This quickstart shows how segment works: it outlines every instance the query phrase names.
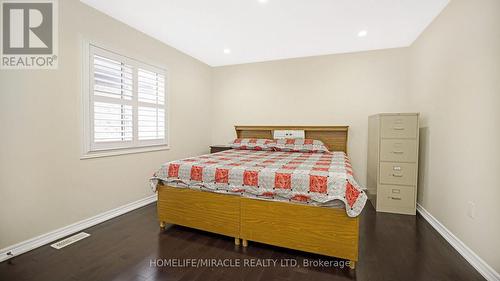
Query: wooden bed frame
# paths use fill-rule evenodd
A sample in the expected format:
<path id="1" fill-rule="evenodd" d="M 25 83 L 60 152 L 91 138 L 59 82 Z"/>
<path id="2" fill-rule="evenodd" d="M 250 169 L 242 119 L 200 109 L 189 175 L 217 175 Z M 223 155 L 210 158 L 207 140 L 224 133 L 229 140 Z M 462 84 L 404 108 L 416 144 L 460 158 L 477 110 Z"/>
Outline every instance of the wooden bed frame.
<path id="1" fill-rule="evenodd" d="M 248 247 L 248 241 L 252 241 L 350 260 L 349 265 L 353 270 L 358 259 L 359 217 L 353 218 L 347 216 L 344 208 L 331 208 L 246 198 L 234 195 L 220 194 L 187 189 L 181 189 L 159 184 L 157 208 L 161 229 L 168 223 L 180 225 L 203 230 L 236 238 L 234 243 L 239 246 L 241 238 L 244 247 Z M 321 140 L 332 151 L 347 151 L 348 126 L 235 126 L 237 137 L 242 138 L 273 138 L 273 130 L 304 130 L 306 138 Z"/>

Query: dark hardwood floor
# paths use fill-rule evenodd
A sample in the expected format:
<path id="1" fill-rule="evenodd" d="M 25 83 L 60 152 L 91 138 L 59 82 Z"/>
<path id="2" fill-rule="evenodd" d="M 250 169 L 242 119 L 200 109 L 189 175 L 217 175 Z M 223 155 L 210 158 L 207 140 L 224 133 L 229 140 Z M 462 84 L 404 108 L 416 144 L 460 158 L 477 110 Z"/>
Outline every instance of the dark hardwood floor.
<path id="1" fill-rule="evenodd" d="M 55 281 L 74 280 L 279 280 L 426 280 L 485 280 L 421 217 L 376 213 L 371 205 L 367 204 L 361 218 L 359 262 L 355 271 L 351 271 L 347 268 L 334 267 L 339 260 L 250 242 L 248 248 L 235 246 L 233 238 L 221 236 L 178 226 L 171 226 L 161 233 L 156 220 L 155 205 L 150 205 L 111 220 L 86 230 L 92 236 L 60 250 L 56 250 L 47 245 L 4 262 L 0 263 L 0 280 L 4 281 L 41 280 Z M 213 259 L 219 262 L 233 262 L 240 261 L 240 266 L 232 267 L 194 267 L 186 264 L 188 260 Z M 261 262 L 276 261 L 276 266 L 264 266 L 251 267 L 243 261 Z M 330 266 L 320 265 L 305 268 L 303 260 L 330 262 Z M 297 262 L 297 266 L 280 266 L 288 259 Z M 171 266 L 159 266 L 169 261 Z"/>

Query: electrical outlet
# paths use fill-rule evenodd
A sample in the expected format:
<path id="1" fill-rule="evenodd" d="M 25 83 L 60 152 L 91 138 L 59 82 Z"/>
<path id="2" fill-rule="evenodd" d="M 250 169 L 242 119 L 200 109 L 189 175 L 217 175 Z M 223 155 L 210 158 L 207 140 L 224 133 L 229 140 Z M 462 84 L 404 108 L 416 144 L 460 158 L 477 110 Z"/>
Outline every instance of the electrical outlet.
<path id="1" fill-rule="evenodd" d="M 295 139 L 300 138 L 305 138 L 305 131 L 303 130 L 274 130 L 273 134 L 273 138 L 276 139 L 280 139 L 291 138 Z"/>
<path id="2" fill-rule="evenodd" d="M 475 207 L 475 203 L 471 201 L 470 201 L 466 204 L 468 204 L 467 213 L 468 216 L 472 219 L 474 219 L 476 214 L 474 213 L 476 212 Z"/>

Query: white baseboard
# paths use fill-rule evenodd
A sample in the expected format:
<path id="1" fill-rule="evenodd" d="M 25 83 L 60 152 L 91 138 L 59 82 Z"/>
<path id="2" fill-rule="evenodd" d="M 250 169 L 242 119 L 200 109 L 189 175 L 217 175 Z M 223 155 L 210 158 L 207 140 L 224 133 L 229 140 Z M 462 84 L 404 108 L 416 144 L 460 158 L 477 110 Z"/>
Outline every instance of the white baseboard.
<path id="1" fill-rule="evenodd" d="M 417 202 L 417 210 L 426 221 L 456 250 L 488 281 L 500 281 L 500 274 L 497 272 L 482 259 L 449 230 L 440 222 L 434 217 L 424 208 L 419 204 Z"/>
<path id="2" fill-rule="evenodd" d="M 47 233 L 21 242 L 14 245 L 12 245 L 0 250 L 0 262 L 1 262 L 39 247 L 74 233 L 93 226 L 126 213 L 144 206 L 154 202 L 158 199 L 155 194 L 139 200 L 102 213 L 97 215 Z"/>

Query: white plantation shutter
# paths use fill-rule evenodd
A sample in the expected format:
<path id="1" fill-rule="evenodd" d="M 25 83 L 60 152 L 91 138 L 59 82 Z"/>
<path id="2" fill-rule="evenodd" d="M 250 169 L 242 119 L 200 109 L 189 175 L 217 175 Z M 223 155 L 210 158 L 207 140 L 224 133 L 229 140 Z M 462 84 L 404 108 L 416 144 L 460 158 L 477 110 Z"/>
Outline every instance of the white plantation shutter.
<path id="1" fill-rule="evenodd" d="M 93 110 L 94 114 L 93 131 L 93 136 L 95 144 L 105 142 L 109 143 L 116 142 L 124 143 L 133 141 L 133 112 L 132 108 L 133 88 L 133 67 L 122 62 L 106 58 L 95 53 L 93 56 Z"/>
<path id="2" fill-rule="evenodd" d="M 101 142 L 114 142 L 133 141 L 133 115 L 132 106 L 113 103 L 94 102 L 94 140 L 96 143 Z"/>
<path id="3" fill-rule="evenodd" d="M 163 105 L 165 101 L 165 79 L 164 75 L 143 69 L 139 68 L 138 73 L 138 93 L 139 101 L 154 104 L 158 104 Z"/>
<path id="4" fill-rule="evenodd" d="M 139 102 L 138 115 L 138 137 L 139 141 L 150 140 L 160 140 L 165 138 L 165 79 L 164 75 L 143 69 L 139 68 L 138 73 L 138 98 Z"/>
<path id="5" fill-rule="evenodd" d="M 120 99 L 131 100 L 133 95 L 133 71 L 131 66 L 124 63 L 103 57 L 95 54 L 93 58 L 94 74 L 94 95 L 99 96 L 115 98 Z"/>
<path id="6" fill-rule="evenodd" d="M 89 108 L 88 112 L 89 128 L 88 134 L 90 138 L 89 152 L 113 149 L 141 147 L 157 145 L 166 145 L 166 104 L 165 87 L 166 81 L 164 71 L 148 65 L 94 46 L 90 45 L 89 54 L 90 63 L 89 70 Z"/>

